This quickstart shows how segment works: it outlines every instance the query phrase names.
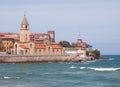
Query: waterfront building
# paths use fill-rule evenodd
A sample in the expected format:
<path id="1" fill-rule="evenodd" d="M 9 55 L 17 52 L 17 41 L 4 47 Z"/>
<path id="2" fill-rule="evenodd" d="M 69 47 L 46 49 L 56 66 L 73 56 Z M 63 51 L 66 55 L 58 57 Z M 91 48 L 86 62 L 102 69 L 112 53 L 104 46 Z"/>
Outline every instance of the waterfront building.
<path id="1" fill-rule="evenodd" d="M 52 42 L 55 42 L 55 32 L 53 31 L 49 31 L 46 33 L 31 33 L 30 36 L 30 41 L 37 42 L 40 40 L 44 40 Z"/>
<path id="2" fill-rule="evenodd" d="M 26 17 L 24 14 L 24 17 L 22 21 L 20 30 L 19 35 L 20 36 L 19 41 L 15 42 L 13 48 L 12 50 L 11 48 L 11 54 L 16 55 L 37 55 L 42 54 L 46 55 L 63 54 L 64 52 L 63 53 L 63 48 L 56 42 L 55 41 L 55 32 L 53 31 L 48 31 L 48 33 L 47 34 L 43 33 L 39 34 L 41 33 L 30 34 L 30 30 L 28 22 Z"/>
<path id="3" fill-rule="evenodd" d="M 3 51 L 8 53 L 9 55 L 11 48 L 13 48 L 14 43 L 19 40 L 19 38 L 18 34 L 14 33 L 0 33 L 0 38 L 1 42 L 3 45 Z"/>
<path id="4" fill-rule="evenodd" d="M 0 33 L 0 38 L 2 45 L 3 43 L 3 49 L 4 47 L 3 52 L 10 53 L 11 48 L 13 48 L 15 42 L 20 40 L 20 36 L 19 33 Z M 38 43 L 36 42 L 39 42 L 41 39 L 41 41 L 46 40 L 46 41 L 50 41 L 54 42 L 55 41 L 55 37 L 52 36 L 55 36 L 55 32 L 53 31 L 49 31 L 46 33 L 30 33 L 30 41 Z"/>
<path id="5" fill-rule="evenodd" d="M 91 46 L 85 42 L 82 41 L 82 39 L 78 39 L 77 42 L 72 43 L 71 46 L 72 47 L 66 47 L 64 52 L 66 53 L 64 54 L 75 55 L 79 54 L 80 57 L 86 57 L 86 51 L 90 51 L 92 48 L 92 46 Z"/>
<path id="6" fill-rule="evenodd" d="M 11 53 L 13 55 L 41 55 L 39 54 L 44 55 L 57 55 L 55 54 L 59 55 L 64 54 L 74 55 L 79 54 L 81 58 L 82 57 L 86 57 L 86 51 L 88 51 L 92 49 L 92 46 L 91 46 L 85 42 L 82 41 L 82 39 L 78 39 L 77 42 L 72 43 L 71 46 L 72 47 L 61 47 L 58 42 L 55 41 L 55 32 L 51 30 L 50 30 L 46 33 L 31 33 L 30 31 L 29 24 L 25 15 L 24 16 L 24 17 L 21 23 L 20 32 L 18 33 L 0 33 L 0 39 L 4 45 L 5 49 L 4 51 L 8 53 Z"/>
<path id="7" fill-rule="evenodd" d="M 82 51 L 83 50 L 87 50 L 87 49 L 89 46 L 87 43 L 82 41 L 82 39 L 78 39 L 77 42 L 72 43 L 72 47 L 80 47 Z"/>

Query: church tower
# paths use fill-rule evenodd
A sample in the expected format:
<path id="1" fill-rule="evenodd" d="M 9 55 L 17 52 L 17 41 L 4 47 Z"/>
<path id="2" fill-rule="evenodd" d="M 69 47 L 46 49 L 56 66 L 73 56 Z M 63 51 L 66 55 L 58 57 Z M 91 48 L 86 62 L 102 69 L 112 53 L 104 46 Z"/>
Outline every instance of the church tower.
<path id="1" fill-rule="evenodd" d="M 27 21 L 26 15 L 25 14 L 21 24 L 20 35 L 20 42 L 29 42 L 30 40 L 30 32 L 29 25 Z"/>

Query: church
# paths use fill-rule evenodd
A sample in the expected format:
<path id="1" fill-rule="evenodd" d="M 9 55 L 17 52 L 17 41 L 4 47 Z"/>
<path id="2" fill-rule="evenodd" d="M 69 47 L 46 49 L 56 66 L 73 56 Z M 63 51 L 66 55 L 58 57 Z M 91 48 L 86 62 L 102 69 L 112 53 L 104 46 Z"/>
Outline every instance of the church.
<path id="1" fill-rule="evenodd" d="M 43 35 L 42 33 L 42 36 L 45 36 L 45 37 L 41 37 L 41 34 L 40 36 L 39 34 L 40 38 L 39 36 L 38 38 L 33 40 L 33 38 L 31 41 L 31 37 L 32 33 L 30 33 L 30 30 L 29 25 L 25 14 L 24 17 L 22 21 L 20 30 L 19 35 L 20 39 L 19 37 L 19 41 L 16 41 L 14 44 L 13 49 L 11 49 L 11 54 L 14 55 L 51 55 L 58 54 L 56 55 L 64 54 L 63 47 L 61 47 L 56 41 L 55 43 L 55 38 L 54 31 L 48 31 L 48 34 L 46 35 L 45 34 Z"/>

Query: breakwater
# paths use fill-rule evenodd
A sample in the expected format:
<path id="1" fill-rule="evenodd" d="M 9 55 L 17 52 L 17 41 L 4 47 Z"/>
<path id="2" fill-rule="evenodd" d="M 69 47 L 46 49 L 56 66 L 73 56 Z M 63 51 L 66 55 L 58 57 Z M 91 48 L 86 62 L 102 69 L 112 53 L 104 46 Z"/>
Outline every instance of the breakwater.
<path id="1" fill-rule="evenodd" d="M 0 63 L 29 63 L 44 62 L 75 62 L 86 61 L 86 58 L 80 58 L 79 55 L 0 55 Z"/>

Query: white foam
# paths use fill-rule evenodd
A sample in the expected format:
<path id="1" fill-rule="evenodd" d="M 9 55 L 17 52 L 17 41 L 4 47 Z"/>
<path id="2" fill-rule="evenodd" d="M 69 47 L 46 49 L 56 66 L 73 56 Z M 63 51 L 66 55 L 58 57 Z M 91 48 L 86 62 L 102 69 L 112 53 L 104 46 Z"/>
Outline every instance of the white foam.
<path id="1" fill-rule="evenodd" d="M 120 70 L 120 68 L 100 68 L 88 67 L 80 67 L 80 69 L 88 69 L 98 71 L 116 71 Z"/>
<path id="2" fill-rule="evenodd" d="M 120 68 L 89 68 L 96 71 L 115 71 L 120 70 Z"/>
<path id="3" fill-rule="evenodd" d="M 7 79 L 19 79 L 21 77 L 11 77 L 5 76 L 2 78 Z"/>
<path id="4" fill-rule="evenodd" d="M 11 77 L 4 76 L 4 79 L 9 79 Z"/>
<path id="5" fill-rule="evenodd" d="M 70 68 L 72 69 L 76 68 L 78 68 L 72 65 Z"/>
<path id="6" fill-rule="evenodd" d="M 92 63 L 97 61 L 95 60 L 91 61 L 87 61 L 88 63 Z"/>
<path id="7" fill-rule="evenodd" d="M 80 69 L 85 69 L 87 67 L 80 67 Z"/>

